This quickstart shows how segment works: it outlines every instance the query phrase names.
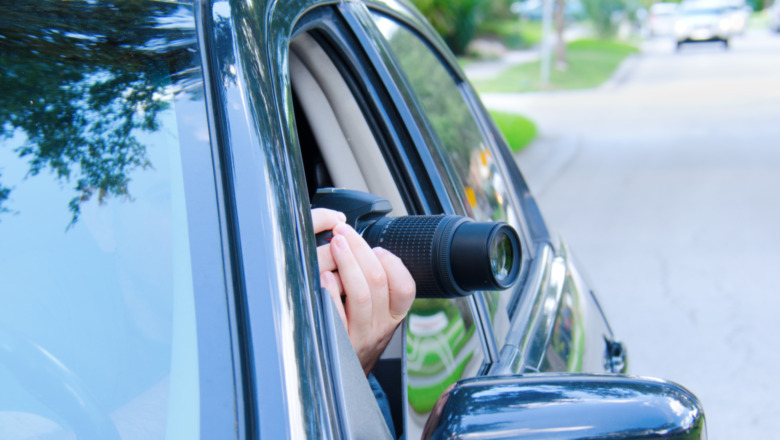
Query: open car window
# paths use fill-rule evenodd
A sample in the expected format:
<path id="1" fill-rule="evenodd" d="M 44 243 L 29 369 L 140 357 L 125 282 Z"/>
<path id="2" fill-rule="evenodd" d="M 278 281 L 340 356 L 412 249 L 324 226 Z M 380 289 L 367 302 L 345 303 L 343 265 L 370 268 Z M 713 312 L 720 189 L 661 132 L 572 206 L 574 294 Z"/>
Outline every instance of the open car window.
<path id="1" fill-rule="evenodd" d="M 402 132 L 406 129 L 399 122 L 391 125 L 377 120 L 375 113 L 396 113 L 400 110 L 381 106 L 393 101 L 387 100 L 381 105 L 365 96 L 367 89 L 379 90 L 381 86 L 370 78 L 351 75 L 349 61 L 360 58 L 341 56 L 339 51 L 355 50 L 343 47 L 324 31 L 314 29 L 297 36 L 291 45 L 290 74 L 295 109 L 296 125 L 310 193 L 322 186 L 333 186 L 370 192 L 390 200 L 393 207 L 392 216 L 406 215 L 415 202 L 403 196 L 404 179 L 427 179 L 424 175 L 405 176 L 388 159 L 406 147 L 397 143 L 387 132 Z M 478 327 L 468 299 L 417 299 L 408 316 L 405 338 L 400 330 L 385 352 L 375 374 L 389 396 L 397 426 L 405 420 L 404 430 L 409 438 L 419 437 L 428 415 L 440 395 L 458 379 L 477 375 L 484 366 L 485 356 Z"/>

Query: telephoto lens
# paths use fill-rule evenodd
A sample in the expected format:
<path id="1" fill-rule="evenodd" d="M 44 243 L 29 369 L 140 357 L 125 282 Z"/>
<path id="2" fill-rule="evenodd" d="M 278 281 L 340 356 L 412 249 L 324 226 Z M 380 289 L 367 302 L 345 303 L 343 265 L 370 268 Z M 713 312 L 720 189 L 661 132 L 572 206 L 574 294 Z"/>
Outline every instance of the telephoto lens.
<path id="1" fill-rule="evenodd" d="M 381 247 L 393 253 L 401 259 L 415 280 L 418 298 L 449 298 L 466 296 L 478 290 L 503 290 L 513 285 L 519 274 L 521 255 L 520 240 L 515 230 L 504 222 L 476 222 L 467 217 L 452 215 L 417 215 L 394 217 L 384 216 L 391 210 L 388 200 L 364 192 L 330 188 L 319 190 L 312 201 L 312 207 L 321 207 L 342 211 L 347 217 L 347 222 L 359 232 L 371 247 Z M 318 233 L 318 243 L 326 242 L 325 237 Z"/>

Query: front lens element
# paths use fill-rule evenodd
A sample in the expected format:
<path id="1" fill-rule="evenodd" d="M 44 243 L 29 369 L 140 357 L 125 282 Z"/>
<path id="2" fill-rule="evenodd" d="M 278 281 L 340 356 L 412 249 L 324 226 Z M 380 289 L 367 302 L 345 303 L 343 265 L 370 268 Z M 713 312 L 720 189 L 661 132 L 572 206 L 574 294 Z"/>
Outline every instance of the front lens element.
<path id="1" fill-rule="evenodd" d="M 502 282 L 507 278 L 512 271 L 514 259 L 512 242 L 506 232 L 500 231 L 494 238 L 491 244 L 490 257 L 490 262 L 493 273 L 497 281 Z"/>

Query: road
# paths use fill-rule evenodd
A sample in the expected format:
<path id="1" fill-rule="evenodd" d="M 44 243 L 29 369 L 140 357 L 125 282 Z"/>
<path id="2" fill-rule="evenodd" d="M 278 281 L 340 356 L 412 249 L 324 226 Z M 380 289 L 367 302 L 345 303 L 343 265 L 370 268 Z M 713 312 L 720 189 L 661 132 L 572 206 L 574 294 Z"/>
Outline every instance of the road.
<path id="1" fill-rule="evenodd" d="M 539 122 L 540 139 L 517 158 L 547 220 L 574 251 L 596 289 L 616 334 L 628 344 L 631 373 L 669 379 L 685 385 L 700 397 L 706 410 L 710 439 L 751 438 L 777 438 L 780 433 L 780 340 L 780 74 L 780 35 L 754 29 L 732 42 L 730 51 L 717 44 L 701 44 L 675 53 L 673 43 L 660 39 L 645 42 L 642 53 L 627 64 L 608 85 L 589 91 L 482 96 L 488 107 L 519 112 Z"/>

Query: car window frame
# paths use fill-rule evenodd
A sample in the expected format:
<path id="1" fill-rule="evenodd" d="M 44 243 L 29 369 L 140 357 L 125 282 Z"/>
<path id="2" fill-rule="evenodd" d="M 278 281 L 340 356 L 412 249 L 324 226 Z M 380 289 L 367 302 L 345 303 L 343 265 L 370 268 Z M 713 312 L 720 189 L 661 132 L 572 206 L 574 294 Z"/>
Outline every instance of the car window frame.
<path id="1" fill-rule="evenodd" d="M 214 85 L 212 81 L 209 45 L 207 37 L 209 24 L 205 2 L 193 1 L 192 5 L 199 65 L 202 72 L 203 103 L 209 136 L 208 142 L 210 149 L 196 152 L 182 151 L 182 165 L 185 182 L 185 194 L 195 193 L 201 195 L 196 204 L 187 196 L 188 222 L 192 237 L 198 236 L 198 240 L 190 240 L 196 308 L 196 323 L 198 331 L 198 366 L 201 376 L 200 380 L 201 394 L 201 408 L 200 437 L 221 436 L 227 438 L 238 438 L 240 434 L 237 422 L 240 417 L 242 403 L 240 385 L 242 381 L 240 372 L 235 367 L 235 342 L 236 338 L 234 292 L 233 285 L 230 281 L 233 266 L 228 250 L 228 226 L 225 220 L 228 208 L 225 195 L 224 175 L 221 171 L 220 150 L 216 134 L 213 95 Z M 210 200 L 211 210 L 206 209 L 205 200 Z M 214 353 L 224 353 L 218 357 Z"/>
<path id="2" fill-rule="evenodd" d="M 316 252 L 308 237 L 313 235 L 300 154 L 296 147 L 287 69 L 287 54 L 295 22 L 302 16 L 312 2 L 299 0 L 264 4 L 262 13 L 251 5 L 223 0 L 216 0 L 208 5 L 204 14 L 208 22 L 206 43 L 209 47 L 215 136 L 223 173 L 228 246 L 225 253 L 233 263 L 231 277 L 235 310 L 234 334 L 236 370 L 241 374 L 236 386 L 240 408 L 238 422 L 239 438 L 287 438 L 310 437 L 340 438 L 341 426 L 328 365 L 330 354 L 319 328 L 323 320 L 319 304 L 318 277 L 308 268 L 316 267 Z M 226 22 L 221 29 L 217 19 Z"/>
<path id="3" fill-rule="evenodd" d="M 416 126 L 411 129 L 403 119 L 410 120 L 409 115 L 397 108 L 392 95 L 398 93 L 398 89 L 387 89 L 380 77 L 380 73 L 362 46 L 355 38 L 352 28 L 348 26 L 340 8 L 322 6 L 310 11 L 301 19 L 293 37 L 306 33 L 321 46 L 348 85 L 374 135 L 406 205 L 406 210 L 411 214 L 429 214 L 441 212 L 442 208 L 438 204 L 437 192 L 433 185 L 416 148 L 407 146 L 416 144 L 410 140 L 420 134 L 415 132 Z M 404 364 L 406 353 L 405 325 L 400 336 L 402 341 L 401 356 L 394 367 L 391 363 L 383 368 L 396 368 L 401 378 L 401 397 L 398 403 L 405 404 L 407 397 L 407 385 Z M 406 429 L 405 411 L 401 414 L 394 414 L 397 433 Z M 385 390 L 389 398 L 391 390 Z M 381 360 L 377 368 L 383 367 Z M 403 428 L 398 424 L 403 422 Z"/>
<path id="4" fill-rule="evenodd" d="M 331 19 L 316 15 L 316 9 L 307 14 L 298 25 L 295 35 L 318 30 L 326 32 L 328 38 L 333 39 L 330 54 L 331 58 L 345 57 L 340 69 L 355 69 L 353 82 L 348 80 L 349 74 L 341 71 L 346 81 L 360 90 L 353 90 L 353 94 L 372 102 L 362 104 L 376 109 L 386 129 L 396 134 L 381 144 L 393 152 L 384 152 L 386 156 L 399 156 L 405 158 L 402 165 L 406 172 L 396 175 L 396 180 L 412 180 L 422 187 L 431 186 L 430 190 L 414 193 L 423 200 L 413 206 L 406 206 L 411 214 L 456 213 L 442 178 L 441 169 L 432 162 L 431 151 L 426 145 L 434 141 L 430 131 L 421 128 L 409 105 L 410 99 L 404 96 L 410 89 L 398 85 L 398 78 L 392 78 L 390 71 L 382 60 L 382 54 L 374 50 L 369 40 L 379 35 L 377 30 L 370 31 L 360 28 L 359 19 L 350 8 L 363 6 L 351 3 L 338 5 L 339 16 Z M 482 297 L 473 295 L 466 299 L 481 348 L 482 360 L 476 375 L 483 375 L 498 358 L 498 352 L 494 342 L 488 342 L 486 335 L 490 330 L 485 330 L 483 316 L 476 311 L 481 307 L 487 309 Z M 371 109 L 362 108 L 364 113 L 370 113 Z M 362 53 L 363 59 L 358 59 L 357 52 Z M 349 25 L 346 29 L 341 21 Z M 396 113 L 388 117 L 387 112 Z M 357 43 L 359 47 L 351 47 Z"/>

